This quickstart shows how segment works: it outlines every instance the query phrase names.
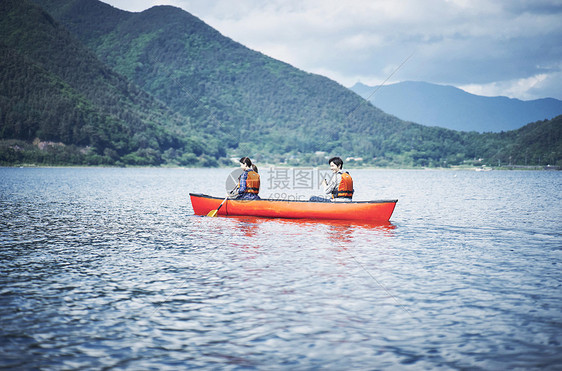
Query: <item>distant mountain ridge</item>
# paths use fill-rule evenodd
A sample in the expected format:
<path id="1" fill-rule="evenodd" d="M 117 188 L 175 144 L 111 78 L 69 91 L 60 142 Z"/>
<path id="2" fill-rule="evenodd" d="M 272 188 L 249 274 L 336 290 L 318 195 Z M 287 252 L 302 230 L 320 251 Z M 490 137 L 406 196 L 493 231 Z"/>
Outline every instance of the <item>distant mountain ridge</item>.
<path id="1" fill-rule="evenodd" d="M 462 131 L 495 132 L 514 130 L 534 121 L 554 118 L 562 113 L 562 101 L 550 98 L 526 101 L 504 97 L 488 97 L 475 95 L 454 87 L 421 82 L 407 81 L 383 86 L 370 98 L 370 102 L 384 111 L 404 120 L 413 122 L 428 126 L 435 126 Z M 377 88 L 358 83 L 350 89 L 366 99 Z"/>

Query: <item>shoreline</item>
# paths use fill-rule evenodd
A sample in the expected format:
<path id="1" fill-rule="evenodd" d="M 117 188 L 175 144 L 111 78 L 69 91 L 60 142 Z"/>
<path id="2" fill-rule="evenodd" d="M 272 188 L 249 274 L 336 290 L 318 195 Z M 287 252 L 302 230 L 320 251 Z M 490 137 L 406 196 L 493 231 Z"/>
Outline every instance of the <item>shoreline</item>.
<path id="1" fill-rule="evenodd" d="M 486 172 L 491 171 L 510 171 L 514 170 L 535 171 L 558 171 L 562 170 L 562 166 L 544 165 L 508 165 L 506 166 L 493 167 L 471 166 L 432 167 L 375 167 L 371 166 L 351 167 L 347 167 L 351 170 L 422 170 L 426 171 L 430 170 L 447 171 L 459 171 L 463 170 L 468 171 Z M 16 165 L 0 165 L 0 168 L 104 168 L 127 169 L 193 169 L 225 169 L 232 168 L 229 166 L 207 167 L 196 166 L 191 167 L 171 165 L 151 166 L 114 166 L 92 165 L 54 165 L 18 164 Z M 286 164 L 264 164 L 259 167 L 264 169 L 275 168 L 317 168 L 317 166 L 294 166 Z"/>

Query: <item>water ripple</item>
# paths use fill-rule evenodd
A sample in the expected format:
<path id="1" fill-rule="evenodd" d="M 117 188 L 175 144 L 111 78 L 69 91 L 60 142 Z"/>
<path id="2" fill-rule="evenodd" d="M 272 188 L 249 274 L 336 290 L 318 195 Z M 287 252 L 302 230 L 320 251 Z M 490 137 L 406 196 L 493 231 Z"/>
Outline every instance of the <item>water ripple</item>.
<path id="1" fill-rule="evenodd" d="M 382 225 L 245 218 L 208 218 L 194 216 L 186 193 L 208 187 L 208 178 L 218 185 L 228 173 L 227 169 L 0 169 L 0 304 L 1 308 L 0 367 L 14 369 L 192 369 L 558 369 L 562 363 L 561 277 L 560 212 L 561 176 L 539 172 L 498 172 L 481 176 L 471 172 L 356 171 L 360 192 L 369 193 L 368 185 L 377 184 L 376 193 L 400 199 L 391 223 Z"/>

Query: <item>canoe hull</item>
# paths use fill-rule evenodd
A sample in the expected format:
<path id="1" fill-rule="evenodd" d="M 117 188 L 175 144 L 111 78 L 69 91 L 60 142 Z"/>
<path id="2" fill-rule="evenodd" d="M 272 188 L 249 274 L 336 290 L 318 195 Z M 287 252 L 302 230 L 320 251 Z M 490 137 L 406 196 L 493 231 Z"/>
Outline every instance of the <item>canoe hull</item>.
<path id="1" fill-rule="evenodd" d="M 388 222 L 393 212 L 398 200 L 341 202 L 318 202 L 277 200 L 266 199 L 262 200 L 227 200 L 216 215 L 227 216 L 250 216 L 276 218 L 344 220 L 352 220 Z M 206 195 L 190 193 L 192 207 L 196 215 L 206 215 L 212 210 L 216 210 L 224 199 Z"/>

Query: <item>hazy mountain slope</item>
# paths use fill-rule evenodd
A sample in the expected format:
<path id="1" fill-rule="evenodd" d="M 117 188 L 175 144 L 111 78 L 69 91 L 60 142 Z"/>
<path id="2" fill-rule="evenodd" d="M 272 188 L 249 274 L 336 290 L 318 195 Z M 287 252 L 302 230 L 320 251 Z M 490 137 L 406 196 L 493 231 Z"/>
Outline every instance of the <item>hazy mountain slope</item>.
<path id="1" fill-rule="evenodd" d="M 455 87 L 438 85 L 422 82 L 414 82 L 408 81 L 381 87 L 370 100 L 373 104 L 381 109 L 402 119 L 430 126 L 438 126 L 451 129 L 465 131 L 492 132 L 515 130 L 530 122 L 552 118 L 562 114 L 562 101 L 550 98 L 528 101 L 524 101 L 502 97 L 488 97 L 473 95 Z M 365 98 L 371 95 L 376 88 L 357 83 L 351 89 Z"/>

